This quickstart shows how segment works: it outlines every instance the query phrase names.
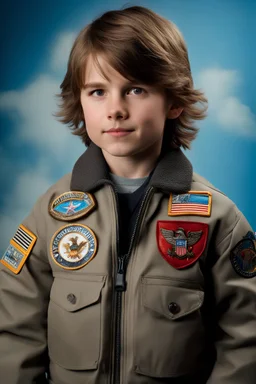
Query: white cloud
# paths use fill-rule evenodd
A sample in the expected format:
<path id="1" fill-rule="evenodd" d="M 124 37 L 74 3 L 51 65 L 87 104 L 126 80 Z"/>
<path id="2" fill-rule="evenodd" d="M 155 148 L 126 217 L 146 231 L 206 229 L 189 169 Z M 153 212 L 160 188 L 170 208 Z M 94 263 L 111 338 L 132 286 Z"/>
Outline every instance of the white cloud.
<path id="1" fill-rule="evenodd" d="M 46 192 L 46 191 L 54 181 L 50 175 L 50 170 L 46 161 L 46 164 L 42 162 L 35 167 L 31 164 L 31 168 L 28 168 L 17 176 L 15 186 L 12 192 L 11 200 L 9 197 L 5 204 L 6 209 L 8 212 L 12 210 L 16 213 L 19 208 L 20 204 L 22 203 L 22 214 L 29 212 L 29 211 L 39 196 Z"/>
<path id="2" fill-rule="evenodd" d="M 76 37 L 76 33 L 69 31 L 70 32 L 65 32 L 58 35 L 54 43 L 52 50 L 50 64 L 51 68 L 55 71 L 61 71 L 65 69 L 67 64 L 68 58 L 73 44 Z"/>
<path id="3" fill-rule="evenodd" d="M 19 117 L 19 123 L 17 127 L 16 138 L 37 147 L 41 151 L 68 159 L 70 153 L 72 157 L 72 150 L 79 145 L 79 139 L 71 134 L 69 129 L 55 119 L 52 114 L 57 110 L 56 98 L 55 95 L 58 91 L 58 83 L 51 75 L 39 75 L 37 79 L 30 84 L 26 88 L 16 91 L 10 91 L 0 94 L 0 109 L 13 113 Z"/>
<path id="4" fill-rule="evenodd" d="M 49 175 L 49 170 L 45 164 L 41 163 L 35 168 L 27 169 L 16 176 L 16 182 L 14 188 L 2 202 L 3 209 L 0 215 L 0 224 L 1 228 L 0 235 L 0 251 L 1 255 L 7 247 L 9 239 L 13 236 L 18 226 L 31 210 L 38 197 L 44 193 L 50 186 L 53 182 L 52 178 Z"/>
<path id="5" fill-rule="evenodd" d="M 0 222 L 1 226 L 0 237 L 0 259 L 7 248 L 10 240 L 13 236 L 19 224 L 21 219 L 16 216 L 12 217 L 7 213 L 6 215 L 0 214 Z"/>
<path id="6" fill-rule="evenodd" d="M 227 97 L 225 100 L 225 104 L 219 111 L 217 115 L 217 119 L 218 119 L 220 123 L 227 127 L 238 129 L 238 131 L 242 133 L 249 134 L 253 133 L 256 134 L 256 122 L 255 117 L 251 111 L 249 107 L 241 103 L 239 99 L 235 97 Z M 254 132 L 252 131 L 254 127 Z"/>
<path id="7" fill-rule="evenodd" d="M 209 102 L 209 116 L 222 126 L 223 129 L 234 132 L 238 134 L 247 135 L 249 136 L 256 135 L 256 119 L 250 108 L 242 103 L 236 95 L 238 87 L 241 83 L 241 77 L 238 71 L 219 68 L 209 68 L 202 71 L 197 77 L 197 87 L 200 87 L 205 93 Z"/>

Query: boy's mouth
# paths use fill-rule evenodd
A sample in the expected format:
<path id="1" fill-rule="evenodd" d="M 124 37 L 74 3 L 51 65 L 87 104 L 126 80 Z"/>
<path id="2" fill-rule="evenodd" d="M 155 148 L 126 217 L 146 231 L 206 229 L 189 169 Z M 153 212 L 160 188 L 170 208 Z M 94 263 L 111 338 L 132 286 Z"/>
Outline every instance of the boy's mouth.
<path id="1" fill-rule="evenodd" d="M 120 136 L 125 136 L 129 134 L 135 130 L 132 129 L 116 128 L 112 128 L 104 132 L 111 135 L 111 136 L 122 137 Z"/>

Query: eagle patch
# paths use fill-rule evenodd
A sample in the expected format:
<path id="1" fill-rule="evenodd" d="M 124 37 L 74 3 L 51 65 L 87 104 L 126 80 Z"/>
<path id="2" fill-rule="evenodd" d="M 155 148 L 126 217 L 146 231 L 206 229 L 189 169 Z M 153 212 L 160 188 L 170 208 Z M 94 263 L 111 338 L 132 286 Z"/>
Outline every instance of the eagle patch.
<path id="1" fill-rule="evenodd" d="M 204 223 L 176 221 L 157 221 L 157 241 L 159 250 L 164 259 L 173 267 L 177 269 L 183 269 L 195 263 L 201 256 L 206 246 L 208 235 L 208 225 Z"/>
<path id="2" fill-rule="evenodd" d="M 58 230 L 54 235 L 51 242 L 51 247 L 50 249 L 52 258 L 56 264 L 65 269 L 70 269 L 70 270 L 82 268 L 92 260 L 96 253 L 97 249 L 97 241 L 94 232 L 88 227 L 84 225 L 78 224 L 71 224 L 63 227 Z"/>

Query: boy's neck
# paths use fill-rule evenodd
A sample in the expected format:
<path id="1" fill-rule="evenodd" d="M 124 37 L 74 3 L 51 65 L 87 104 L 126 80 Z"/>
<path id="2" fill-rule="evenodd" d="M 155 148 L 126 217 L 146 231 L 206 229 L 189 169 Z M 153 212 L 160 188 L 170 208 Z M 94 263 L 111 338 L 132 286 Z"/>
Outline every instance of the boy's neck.
<path id="1" fill-rule="evenodd" d="M 102 150 L 105 159 L 109 167 L 111 173 L 121 177 L 133 179 L 138 178 L 143 178 L 149 175 L 156 165 L 157 159 L 158 161 L 159 154 L 156 154 L 156 156 L 151 156 L 146 158 L 140 159 L 138 155 L 133 157 L 129 157 L 113 156 L 106 152 L 107 151 Z"/>

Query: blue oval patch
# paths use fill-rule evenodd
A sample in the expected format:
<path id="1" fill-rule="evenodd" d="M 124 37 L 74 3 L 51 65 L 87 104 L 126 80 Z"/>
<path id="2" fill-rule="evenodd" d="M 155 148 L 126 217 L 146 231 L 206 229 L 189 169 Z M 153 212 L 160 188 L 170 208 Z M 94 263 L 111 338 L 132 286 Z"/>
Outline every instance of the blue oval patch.
<path id="1" fill-rule="evenodd" d="M 84 225 L 79 224 L 79 225 L 74 224 L 74 225 L 71 224 L 66 226 L 59 229 L 54 235 L 51 242 L 51 254 L 56 264 L 65 269 L 77 269 L 81 268 L 87 264 L 92 260 L 96 253 L 97 249 L 97 241 L 95 235 L 92 230 L 88 227 Z"/>
<path id="2" fill-rule="evenodd" d="M 86 193 L 78 191 L 70 191 L 64 193 L 59 196 L 50 204 L 49 208 L 49 212 L 54 218 L 65 221 L 69 221 L 74 220 L 81 217 L 85 215 L 95 207 L 95 202 L 94 198 L 90 193 Z"/>
<path id="3" fill-rule="evenodd" d="M 251 278 L 256 276 L 256 239 L 254 234 L 250 230 L 243 239 L 238 242 L 231 252 L 231 257 L 230 255 L 231 262 L 236 272 L 240 275 L 247 278 Z"/>

